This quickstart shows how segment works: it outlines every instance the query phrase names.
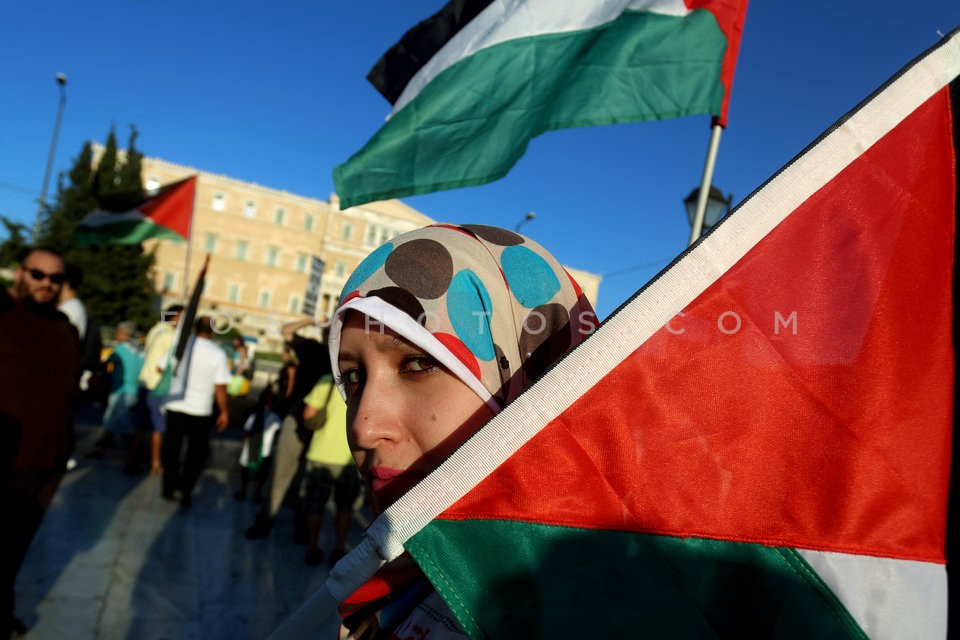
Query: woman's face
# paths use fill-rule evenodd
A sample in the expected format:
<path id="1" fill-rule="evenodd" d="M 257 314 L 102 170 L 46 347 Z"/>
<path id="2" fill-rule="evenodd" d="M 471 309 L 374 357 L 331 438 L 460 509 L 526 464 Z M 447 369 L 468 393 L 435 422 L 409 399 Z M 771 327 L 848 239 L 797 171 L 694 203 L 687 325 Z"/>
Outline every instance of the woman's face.
<path id="1" fill-rule="evenodd" d="M 356 462 L 373 492 L 379 510 L 385 509 L 437 466 L 493 416 L 493 412 L 478 395 L 423 351 L 391 330 L 372 321 L 368 327 L 366 316 L 356 312 L 348 312 L 342 330 L 338 361 L 342 380 L 347 391 L 347 421 L 348 439 Z"/>

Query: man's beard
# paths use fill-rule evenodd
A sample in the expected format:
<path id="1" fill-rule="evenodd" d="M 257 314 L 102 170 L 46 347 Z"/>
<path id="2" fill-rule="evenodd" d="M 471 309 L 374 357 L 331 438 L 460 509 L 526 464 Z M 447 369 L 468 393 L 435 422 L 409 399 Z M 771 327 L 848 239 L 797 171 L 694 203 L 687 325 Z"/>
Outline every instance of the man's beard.
<path id="1" fill-rule="evenodd" d="M 27 307 L 39 309 L 47 309 L 55 307 L 57 303 L 57 296 L 53 295 L 48 302 L 39 302 L 35 300 L 28 286 L 24 280 L 14 282 L 14 291 L 18 299 Z"/>

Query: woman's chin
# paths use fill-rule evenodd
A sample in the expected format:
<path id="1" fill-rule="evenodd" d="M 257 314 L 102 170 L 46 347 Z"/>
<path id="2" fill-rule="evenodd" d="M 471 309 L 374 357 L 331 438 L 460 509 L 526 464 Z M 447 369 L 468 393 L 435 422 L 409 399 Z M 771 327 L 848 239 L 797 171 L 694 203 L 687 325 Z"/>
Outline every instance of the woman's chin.
<path id="1" fill-rule="evenodd" d="M 392 505 L 410 490 L 421 480 L 423 476 L 418 474 L 414 475 L 406 475 L 398 476 L 386 482 L 375 480 L 371 483 L 374 499 L 380 512 Z"/>

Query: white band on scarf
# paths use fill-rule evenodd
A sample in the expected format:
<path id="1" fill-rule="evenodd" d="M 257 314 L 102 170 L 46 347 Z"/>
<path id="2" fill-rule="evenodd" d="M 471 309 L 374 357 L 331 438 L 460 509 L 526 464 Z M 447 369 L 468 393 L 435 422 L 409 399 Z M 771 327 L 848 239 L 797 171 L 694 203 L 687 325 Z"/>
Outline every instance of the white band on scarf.
<path id="1" fill-rule="evenodd" d="M 338 364 L 339 342 L 345 313 L 351 309 L 367 316 L 373 321 L 389 328 L 413 344 L 424 350 L 478 395 L 494 412 L 498 412 L 503 408 L 475 375 L 450 350 L 425 328 L 409 315 L 376 296 L 351 299 L 338 309 L 336 321 L 332 324 L 328 341 L 331 357 L 331 362 L 336 380 L 342 380 Z M 345 389 L 342 382 L 339 386 L 341 394 L 346 397 Z M 370 330 L 379 330 L 372 326 Z"/>

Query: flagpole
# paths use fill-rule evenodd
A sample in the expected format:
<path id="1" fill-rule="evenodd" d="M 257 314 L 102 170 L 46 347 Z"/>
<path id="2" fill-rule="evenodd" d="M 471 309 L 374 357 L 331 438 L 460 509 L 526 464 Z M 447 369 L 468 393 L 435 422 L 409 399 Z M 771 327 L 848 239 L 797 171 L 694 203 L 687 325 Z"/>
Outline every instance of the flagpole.
<path id="1" fill-rule="evenodd" d="M 196 192 L 197 188 L 196 179 L 194 175 L 194 187 L 191 206 L 190 223 L 186 245 L 185 264 L 183 276 L 183 280 L 182 297 L 181 302 L 185 304 L 188 298 L 189 268 L 191 256 L 191 250 L 192 244 L 195 212 Z"/>
<path id="2" fill-rule="evenodd" d="M 691 226 L 691 233 L 688 245 L 692 245 L 700 236 L 703 226 L 707 202 L 709 195 L 719 144 L 722 126 L 718 124 L 713 124 L 705 165 L 699 191 L 695 216 Z"/>

